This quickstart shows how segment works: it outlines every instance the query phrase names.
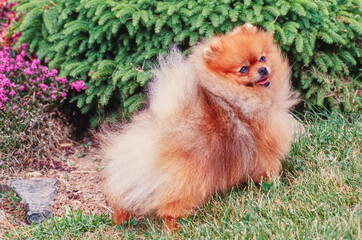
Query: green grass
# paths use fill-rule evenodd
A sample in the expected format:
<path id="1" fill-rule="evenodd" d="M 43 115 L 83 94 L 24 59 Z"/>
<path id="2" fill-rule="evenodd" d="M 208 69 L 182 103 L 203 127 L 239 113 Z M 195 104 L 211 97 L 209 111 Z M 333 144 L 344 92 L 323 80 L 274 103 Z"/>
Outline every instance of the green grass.
<path id="1" fill-rule="evenodd" d="M 347 116 L 336 113 L 320 114 L 308 113 L 302 118 L 307 132 L 294 143 L 291 153 L 284 165 L 282 174 L 279 178 L 271 179 L 257 186 L 251 183 L 237 187 L 221 195 L 215 196 L 194 214 L 181 222 L 181 231 L 168 234 L 163 230 L 159 221 L 152 219 L 131 220 L 126 226 L 113 227 L 110 218 L 105 215 L 94 216 L 90 215 L 83 216 L 81 212 L 68 211 L 67 215 L 61 218 L 54 218 L 39 226 L 21 227 L 3 232 L 5 238 L 58 239 L 185 239 L 191 238 L 196 239 L 362 239 L 361 227 L 362 159 L 361 154 L 362 124 L 361 113 L 352 114 Z"/>

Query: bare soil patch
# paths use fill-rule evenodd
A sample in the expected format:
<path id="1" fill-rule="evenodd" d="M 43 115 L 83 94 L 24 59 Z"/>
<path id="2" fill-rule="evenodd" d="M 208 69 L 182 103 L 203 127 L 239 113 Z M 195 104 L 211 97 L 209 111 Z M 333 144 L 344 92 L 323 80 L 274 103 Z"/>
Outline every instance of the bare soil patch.
<path id="1" fill-rule="evenodd" d="M 76 144 L 72 142 L 61 144 L 63 154 L 60 155 L 51 160 L 52 163 L 42 170 L 32 170 L 27 169 L 16 172 L 12 171 L 11 173 L 4 170 L 1 173 L 1 179 L 9 179 L 18 178 L 22 179 L 36 177 L 53 178 L 58 180 L 58 193 L 52 205 L 52 208 L 56 216 L 64 216 L 67 206 L 75 210 L 81 209 L 84 214 L 94 214 L 109 213 L 110 209 L 107 204 L 105 197 L 102 190 L 102 183 L 103 179 L 102 175 L 102 171 L 104 163 L 97 153 L 98 151 L 97 147 L 92 147 L 93 143 L 86 147 L 84 145 Z"/>

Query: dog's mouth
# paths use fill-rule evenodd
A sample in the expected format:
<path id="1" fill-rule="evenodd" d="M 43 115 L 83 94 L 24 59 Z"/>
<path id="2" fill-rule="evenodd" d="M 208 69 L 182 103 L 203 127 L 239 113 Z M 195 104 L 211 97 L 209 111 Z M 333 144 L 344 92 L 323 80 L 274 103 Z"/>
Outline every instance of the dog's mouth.
<path id="1" fill-rule="evenodd" d="M 268 78 L 270 77 L 266 77 L 258 81 L 252 82 L 247 83 L 246 86 L 248 87 L 252 87 L 258 85 L 262 86 L 263 87 L 269 87 L 271 83 L 270 79 Z"/>
<path id="2" fill-rule="evenodd" d="M 269 87 L 271 83 L 269 77 L 267 77 L 261 80 L 256 82 L 256 84 L 260 85 L 264 87 Z"/>

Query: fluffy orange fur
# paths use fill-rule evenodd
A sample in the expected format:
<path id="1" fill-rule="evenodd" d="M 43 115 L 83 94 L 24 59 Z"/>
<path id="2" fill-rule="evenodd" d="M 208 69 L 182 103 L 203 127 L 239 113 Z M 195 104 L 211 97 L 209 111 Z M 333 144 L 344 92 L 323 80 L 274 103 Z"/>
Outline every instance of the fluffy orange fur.
<path id="1" fill-rule="evenodd" d="M 249 24 L 246 24 L 225 35 L 217 36 L 198 44 L 192 48 L 192 53 L 186 58 L 174 48 L 166 58 L 160 60 L 160 67 L 154 70 L 154 77 L 149 90 L 149 107 L 136 115 L 131 123 L 122 127 L 118 132 L 108 133 L 103 149 L 104 157 L 109 161 L 105 169 L 105 192 L 114 209 L 114 224 L 120 224 L 132 215 L 142 216 L 153 213 L 168 220 L 186 216 L 205 202 L 209 196 L 251 179 L 258 183 L 264 177 L 279 173 L 282 160 L 288 152 L 293 138 L 293 130 L 297 123 L 288 112 L 298 101 L 291 89 L 289 77 L 290 73 L 288 63 L 273 40 L 272 35 Z"/>

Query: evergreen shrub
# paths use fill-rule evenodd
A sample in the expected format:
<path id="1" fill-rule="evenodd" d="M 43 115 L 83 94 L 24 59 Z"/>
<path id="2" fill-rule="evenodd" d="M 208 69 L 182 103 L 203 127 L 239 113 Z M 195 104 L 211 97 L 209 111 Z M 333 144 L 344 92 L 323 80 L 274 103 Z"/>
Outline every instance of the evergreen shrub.
<path id="1" fill-rule="evenodd" d="M 156 57 L 165 53 L 169 47 L 176 43 L 187 53 L 187 49 L 201 39 L 215 34 L 228 32 L 235 26 L 248 22 L 261 27 L 272 33 L 293 67 L 293 84 L 302 94 L 308 106 L 314 105 L 340 109 L 348 112 L 361 107 L 361 82 L 359 78 L 359 69 L 361 62 L 361 44 L 362 28 L 360 0 L 321 0 L 317 1 L 301 0 L 246 0 L 242 1 L 230 0 L 172 0 L 166 1 L 144 0 L 22 0 L 15 8 L 18 14 L 24 13 L 20 23 L 15 30 L 23 33 L 18 44 L 30 43 L 30 49 L 36 52 L 40 59 L 48 59 L 50 68 L 60 67 L 60 76 L 72 79 L 83 79 L 87 81 L 88 89 L 71 98 L 83 112 L 93 116 L 91 122 L 94 127 L 97 123 L 99 117 L 105 110 L 125 114 L 135 111 L 144 103 L 144 90 L 151 75 L 150 69 L 155 62 Z"/>

